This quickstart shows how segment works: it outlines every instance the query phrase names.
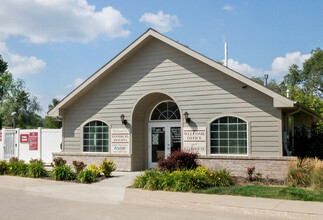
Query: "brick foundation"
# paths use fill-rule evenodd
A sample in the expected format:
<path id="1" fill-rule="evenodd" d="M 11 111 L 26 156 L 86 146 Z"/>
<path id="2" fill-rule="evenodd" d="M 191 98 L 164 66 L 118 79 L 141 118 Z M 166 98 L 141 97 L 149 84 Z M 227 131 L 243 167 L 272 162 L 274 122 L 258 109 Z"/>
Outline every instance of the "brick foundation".
<path id="1" fill-rule="evenodd" d="M 286 175 L 288 171 L 288 162 L 292 160 L 296 160 L 296 157 L 270 157 L 250 156 L 246 157 L 242 156 L 199 156 L 199 162 L 202 166 L 206 166 L 210 169 L 221 168 L 226 168 L 230 170 L 236 176 L 247 177 L 247 168 L 255 166 L 255 173 L 260 172 L 264 178 L 272 178 L 281 180 L 285 179 Z"/>
<path id="2" fill-rule="evenodd" d="M 127 154 L 127 155 L 112 154 L 100 153 L 82 153 L 64 152 L 61 152 L 57 153 L 53 153 L 53 158 L 60 157 L 61 157 L 66 160 L 67 160 L 67 164 L 72 165 L 72 161 L 76 160 L 77 161 L 82 161 L 88 165 L 93 164 L 99 165 L 99 164 L 105 157 L 109 160 L 113 160 L 117 167 L 118 172 L 119 171 L 131 171 L 131 155 Z"/>

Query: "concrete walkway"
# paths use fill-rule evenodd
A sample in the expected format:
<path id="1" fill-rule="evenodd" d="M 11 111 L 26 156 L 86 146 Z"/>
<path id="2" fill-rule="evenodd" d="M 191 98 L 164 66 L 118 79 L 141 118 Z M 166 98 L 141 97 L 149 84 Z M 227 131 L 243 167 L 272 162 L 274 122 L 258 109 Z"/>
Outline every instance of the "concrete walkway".
<path id="1" fill-rule="evenodd" d="M 236 196 L 213 195 L 156 191 L 148 191 L 137 189 L 126 188 L 140 172 L 114 172 L 114 177 L 90 185 L 66 182 L 6 176 L 0 176 L 0 189 L 17 190 L 21 190 L 25 193 L 35 196 L 78 202 L 83 202 L 95 204 L 100 204 L 127 205 L 127 207 L 137 206 L 144 207 L 150 207 L 154 210 L 159 208 L 164 209 L 183 210 L 192 212 L 193 211 L 204 213 L 225 213 L 248 217 L 249 216 L 260 218 L 281 219 L 323 219 L 323 203 L 315 202 L 307 202 L 283 200 L 255 198 Z"/>

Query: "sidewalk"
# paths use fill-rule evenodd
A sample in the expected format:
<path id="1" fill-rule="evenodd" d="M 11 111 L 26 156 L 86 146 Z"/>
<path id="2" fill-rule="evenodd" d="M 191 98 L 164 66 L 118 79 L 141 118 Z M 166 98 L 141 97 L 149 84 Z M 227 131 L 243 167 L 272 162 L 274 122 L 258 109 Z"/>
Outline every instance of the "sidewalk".
<path id="1" fill-rule="evenodd" d="M 323 203 L 317 202 L 309 202 L 285 200 L 269 199 L 236 196 L 201 194 L 185 193 L 156 191 L 149 191 L 138 189 L 131 189 L 127 188 L 124 202 L 140 205 L 144 205 L 164 207 L 173 207 L 194 210 L 204 211 L 217 213 L 218 212 L 223 212 L 262 217 L 268 217 L 290 219 L 323 219 Z"/>
<path id="2" fill-rule="evenodd" d="M 23 191 L 35 195 L 50 198 L 89 203 L 102 205 L 106 204 L 121 205 L 134 205 L 144 210 L 150 207 L 154 209 L 167 209 L 168 208 L 186 211 L 197 211 L 203 213 L 214 213 L 214 215 L 222 213 L 233 214 L 240 216 L 249 217 L 280 219 L 323 219 L 323 203 L 317 202 L 310 202 L 270 199 L 220 195 L 185 193 L 158 191 L 149 191 L 138 189 L 126 188 L 140 172 L 115 172 L 113 177 L 94 184 L 84 184 L 27 178 L 7 176 L 0 176 L 0 189 L 11 189 Z"/>

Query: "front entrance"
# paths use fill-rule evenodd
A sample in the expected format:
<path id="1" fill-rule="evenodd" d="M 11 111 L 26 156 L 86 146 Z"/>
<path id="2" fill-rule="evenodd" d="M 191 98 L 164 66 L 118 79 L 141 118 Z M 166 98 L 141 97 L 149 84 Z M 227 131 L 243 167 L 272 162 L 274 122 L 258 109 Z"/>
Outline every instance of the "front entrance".
<path id="1" fill-rule="evenodd" d="M 172 152 L 181 149 L 181 129 L 180 122 L 150 122 L 148 128 L 148 149 L 149 147 L 148 154 L 149 168 L 153 168 L 156 167 L 158 161 L 164 159 Z"/>

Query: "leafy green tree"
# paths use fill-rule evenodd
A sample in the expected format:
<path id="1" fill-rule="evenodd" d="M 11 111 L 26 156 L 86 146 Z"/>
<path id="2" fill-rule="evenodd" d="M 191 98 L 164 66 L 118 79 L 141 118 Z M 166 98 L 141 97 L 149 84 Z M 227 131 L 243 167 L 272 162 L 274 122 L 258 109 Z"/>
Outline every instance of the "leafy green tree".
<path id="1" fill-rule="evenodd" d="M 312 50 L 312 56 L 307 60 L 303 64 L 303 69 L 301 70 L 298 66 L 294 64 L 289 69 L 289 73 L 284 77 L 283 81 L 280 86 L 285 88 L 298 86 L 302 90 L 304 94 L 310 94 L 314 96 L 322 98 L 323 96 L 323 51 L 319 48 L 315 49 L 317 50 Z"/>
<path id="2" fill-rule="evenodd" d="M 0 62 L 0 70 L 2 71 L 0 74 L 0 97 L 1 95 L 0 104 L 0 116 L 1 120 L 0 126 L 2 129 L 2 126 L 11 127 L 14 119 L 11 115 L 12 111 L 17 113 L 15 117 L 16 122 L 16 126 L 22 128 L 31 128 L 38 127 L 42 125 L 42 118 L 37 114 L 41 109 L 36 97 L 33 96 L 26 90 L 24 81 L 20 79 L 14 79 L 11 73 L 7 71 L 7 64 L 1 57 Z"/>
<path id="3" fill-rule="evenodd" d="M 43 121 L 43 126 L 46 128 L 61 128 L 62 126 L 62 122 L 55 119 L 51 117 L 47 116 L 46 116 Z M 52 98 L 52 104 L 51 102 L 48 106 L 48 110 L 50 110 L 56 106 L 60 101 L 58 99 L 54 98 L 53 100 Z"/>

